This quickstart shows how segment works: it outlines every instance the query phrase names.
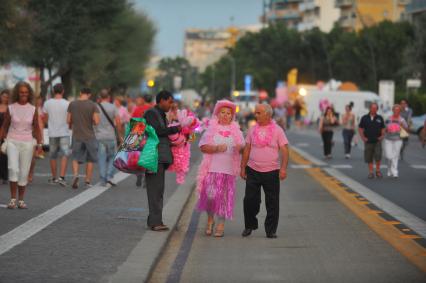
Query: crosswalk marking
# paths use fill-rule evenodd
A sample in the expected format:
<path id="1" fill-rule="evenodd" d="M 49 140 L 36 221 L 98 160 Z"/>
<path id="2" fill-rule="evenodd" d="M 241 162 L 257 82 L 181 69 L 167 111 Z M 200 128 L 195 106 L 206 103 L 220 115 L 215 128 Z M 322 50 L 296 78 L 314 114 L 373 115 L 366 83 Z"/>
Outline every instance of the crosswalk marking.
<path id="1" fill-rule="evenodd" d="M 302 169 L 313 168 L 313 166 L 311 165 L 299 165 L 293 164 L 289 166 L 293 169 Z"/>
<path id="2" fill-rule="evenodd" d="M 309 147 L 309 143 L 296 143 L 296 146 L 301 147 Z"/>
<path id="3" fill-rule="evenodd" d="M 426 169 L 426 165 L 411 165 L 412 168 L 417 169 Z"/>
<path id="4" fill-rule="evenodd" d="M 331 165 L 332 168 L 341 169 L 351 169 L 353 168 L 352 165 L 346 164 L 338 164 L 334 165 Z"/>

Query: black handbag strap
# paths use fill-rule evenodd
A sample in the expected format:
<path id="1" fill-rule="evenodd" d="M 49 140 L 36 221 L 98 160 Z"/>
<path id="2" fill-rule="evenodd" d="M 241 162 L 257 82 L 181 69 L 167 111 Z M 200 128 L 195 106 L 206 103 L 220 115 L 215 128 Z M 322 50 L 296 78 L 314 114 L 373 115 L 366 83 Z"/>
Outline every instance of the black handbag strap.
<path id="1" fill-rule="evenodd" d="M 97 103 L 99 106 L 102 112 L 107 119 L 108 121 L 114 129 L 115 131 L 116 129 L 116 128 L 113 122 L 109 116 L 106 112 L 102 105 L 100 104 L 102 103 Z"/>

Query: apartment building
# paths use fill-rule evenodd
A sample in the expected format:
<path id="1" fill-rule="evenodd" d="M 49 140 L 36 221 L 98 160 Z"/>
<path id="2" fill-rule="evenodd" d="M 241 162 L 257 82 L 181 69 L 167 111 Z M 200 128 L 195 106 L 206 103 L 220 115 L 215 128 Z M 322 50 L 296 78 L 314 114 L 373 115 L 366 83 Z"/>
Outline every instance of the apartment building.
<path id="1" fill-rule="evenodd" d="M 404 12 L 409 0 L 335 0 L 336 7 L 340 9 L 340 17 L 338 21 L 338 24 L 347 31 L 357 31 L 361 29 L 378 23 L 384 20 L 397 21 L 401 20 L 401 17 Z"/>
<path id="2" fill-rule="evenodd" d="M 261 25 L 251 25 L 253 26 L 237 27 L 232 27 L 221 29 L 189 29 L 185 31 L 184 48 L 184 57 L 189 61 L 192 66 L 197 67 L 200 72 L 204 71 L 206 67 L 214 63 L 227 53 L 229 47 L 233 47 L 238 39 L 248 32 L 256 32 L 261 29 Z"/>

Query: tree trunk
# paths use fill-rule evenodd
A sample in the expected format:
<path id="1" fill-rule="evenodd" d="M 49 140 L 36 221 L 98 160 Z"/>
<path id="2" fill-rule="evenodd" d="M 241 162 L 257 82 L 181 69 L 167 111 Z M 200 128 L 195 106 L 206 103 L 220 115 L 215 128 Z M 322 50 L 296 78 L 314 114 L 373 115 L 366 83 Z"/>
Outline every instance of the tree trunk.
<path id="1" fill-rule="evenodd" d="M 74 96 L 73 92 L 72 77 L 72 72 L 73 71 L 69 70 L 65 72 L 61 75 L 61 77 L 62 83 L 64 87 L 65 97 Z"/>
<path id="2" fill-rule="evenodd" d="M 47 84 L 45 76 L 45 70 L 44 66 L 41 66 L 40 69 L 40 96 L 44 99 L 46 97 L 47 91 Z"/>

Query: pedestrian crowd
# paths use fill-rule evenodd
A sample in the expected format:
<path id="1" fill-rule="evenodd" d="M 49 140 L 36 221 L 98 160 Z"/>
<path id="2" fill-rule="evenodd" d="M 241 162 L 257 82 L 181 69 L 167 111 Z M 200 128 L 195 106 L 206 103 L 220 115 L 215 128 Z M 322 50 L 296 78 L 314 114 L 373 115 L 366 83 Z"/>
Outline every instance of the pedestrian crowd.
<path id="1" fill-rule="evenodd" d="M 98 164 L 101 186 L 115 187 L 114 177 L 116 170 L 114 160 L 128 140 L 130 127 L 125 126 L 133 121 L 145 123 L 143 128 L 151 127 L 155 131 L 156 141 L 156 170 L 138 171 L 136 185 L 146 187 L 149 210 L 147 225 L 152 231 L 164 231 L 169 229 L 162 219 L 166 169 L 177 173 L 177 183 L 183 183 L 189 168 L 190 149 L 188 142 L 192 141 L 195 129 L 200 127 L 199 121 L 191 111 L 180 108 L 169 91 L 162 91 L 157 94 L 153 105 L 150 96 L 139 96 L 134 100 L 127 101 L 119 95 L 112 100 L 108 89 L 102 89 L 94 100 L 90 88 L 82 88 L 77 99 L 70 102 L 65 97 L 63 84 L 53 85 L 52 97 L 43 104 L 42 99 L 36 99 L 32 88 L 27 82 L 18 82 L 12 91 L 4 90 L 0 95 L 1 148 L 0 163 L 0 177 L 4 182 L 9 181 L 11 198 L 7 207 L 26 209 L 27 205 L 24 199 L 27 184 L 31 181 L 35 159 L 43 156 L 44 128 L 47 124 L 51 176 L 47 183 L 77 189 L 83 184 L 85 188 L 91 188 L 95 164 Z M 287 139 L 283 129 L 272 118 L 274 109 L 268 104 L 257 104 L 254 115 L 257 122 L 255 126 L 249 129 L 245 138 L 236 119 L 236 104 L 228 100 L 219 100 L 205 125 L 199 144 L 203 159 L 198 170 L 197 184 L 198 200 L 196 208 L 208 214 L 205 235 L 224 236 L 225 221 L 233 218 L 236 184 L 238 176 L 246 181 L 244 204 L 245 229 L 242 234 L 245 238 L 258 228 L 257 215 L 260 209 L 262 186 L 265 194 L 267 214 L 265 222 L 265 231 L 268 238 L 275 238 L 278 225 L 280 181 L 285 179 L 288 160 Z M 71 158 L 72 178 L 68 179 L 66 174 L 69 160 Z M 85 175 L 80 175 L 80 167 L 85 164 Z"/>
<path id="2" fill-rule="evenodd" d="M 412 109 L 408 107 L 407 101 L 404 98 L 399 104 L 395 104 L 392 108 L 392 113 L 386 118 L 378 114 L 379 106 L 377 103 L 372 103 L 368 113 L 363 116 L 358 120 L 352 111 L 353 103 L 346 105 L 344 114 L 339 118 L 332 105 L 326 107 L 320 119 L 318 128 L 322 138 L 324 155 L 325 159 L 332 159 L 332 149 L 334 145 L 333 136 L 338 126 L 342 126 L 342 131 L 345 159 L 351 158 L 351 149 L 358 132 L 360 138 L 364 143 L 364 159 L 367 164 L 369 169 L 368 178 L 382 178 L 381 165 L 383 152 L 387 162 L 387 177 L 399 178 L 398 161 L 403 159 L 405 150 L 408 144 L 409 138 L 409 126 L 411 122 L 412 114 Z"/>
<path id="3" fill-rule="evenodd" d="M 51 98 L 44 102 L 40 97 L 36 97 L 31 85 L 26 82 L 18 82 L 12 90 L 3 90 L 0 94 L 0 140 L 2 141 L 0 159 L 0 178 L 5 185 L 9 181 L 11 198 L 7 207 L 11 209 L 16 208 L 27 209 L 24 198 L 27 185 L 32 182 L 36 158 L 44 158 L 43 146 L 48 145 L 51 176 L 47 182 L 51 184 L 65 187 L 69 185 L 74 189 L 78 189 L 81 184 L 79 170 L 80 165 L 85 164 L 84 185 L 87 189 L 92 187 L 94 164 L 98 163 L 100 180 L 102 186 L 115 186 L 113 179 L 116 170 L 113 166 L 113 160 L 118 147 L 124 137 L 126 125 L 132 117 L 142 117 L 145 111 L 152 107 L 151 95 L 139 96 L 134 101 L 128 100 L 126 109 L 124 97 L 118 96 L 113 99 L 107 89 L 101 90 L 95 100 L 89 88 L 82 88 L 77 99 L 71 102 L 65 98 L 64 88 L 62 84 L 53 85 Z M 71 159 L 72 173 L 72 178 L 68 179 L 66 175 L 69 159 Z M 48 141 L 44 141 L 46 124 Z"/>

